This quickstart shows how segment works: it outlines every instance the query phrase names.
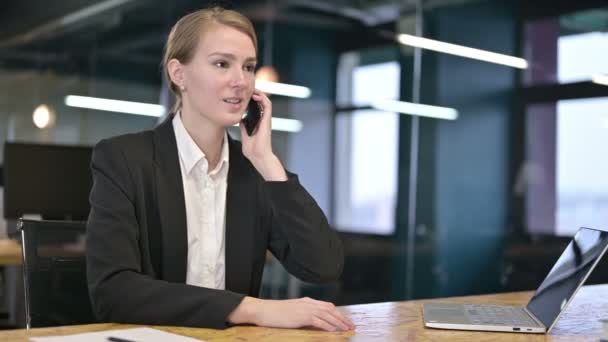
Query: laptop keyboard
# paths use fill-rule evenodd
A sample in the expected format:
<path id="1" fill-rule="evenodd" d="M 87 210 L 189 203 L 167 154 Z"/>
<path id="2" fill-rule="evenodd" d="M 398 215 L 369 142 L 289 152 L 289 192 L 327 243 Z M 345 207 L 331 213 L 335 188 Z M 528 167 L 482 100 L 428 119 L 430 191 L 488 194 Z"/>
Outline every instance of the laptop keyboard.
<path id="1" fill-rule="evenodd" d="M 465 305 L 465 312 L 471 323 L 476 324 L 492 325 L 519 326 L 539 326 L 522 308 L 517 307 L 482 305 Z"/>

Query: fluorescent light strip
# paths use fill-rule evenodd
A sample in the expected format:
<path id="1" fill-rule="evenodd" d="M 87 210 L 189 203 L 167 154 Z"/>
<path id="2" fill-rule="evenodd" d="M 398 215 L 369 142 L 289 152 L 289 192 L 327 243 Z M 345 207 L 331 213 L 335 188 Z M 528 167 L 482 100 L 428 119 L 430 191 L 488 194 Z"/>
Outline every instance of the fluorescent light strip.
<path id="1" fill-rule="evenodd" d="M 72 95 L 65 96 L 65 103 L 67 106 L 105 111 L 142 115 L 157 117 L 164 115 L 166 109 L 161 105 L 152 104 L 137 102 L 106 99 L 93 97 Z M 272 118 L 272 129 L 277 131 L 294 132 L 300 132 L 303 126 L 300 120 L 281 118 Z"/>
<path id="2" fill-rule="evenodd" d="M 255 84 L 256 88 L 266 93 L 285 96 L 300 98 L 307 98 L 311 96 L 311 90 L 306 87 L 274 82 L 263 80 L 256 80 Z"/>
<path id="3" fill-rule="evenodd" d="M 434 106 L 391 100 L 380 100 L 378 101 L 374 101 L 371 105 L 373 108 L 389 112 L 396 112 L 404 114 L 422 116 L 432 118 L 450 120 L 454 120 L 458 118 L 458 113 L 455 109 L 446 107 Z"/>
<path id="4" fill-rule="evenodd" d="M 608 86 L 608 75 L 604 74 L 597 74 L 592 76 L 592 82 L 597 84 L 602 85 Z"/>
<path id="5" fill-rule="evenodd" d="M 69 95 L 65 97 L 65 102 L 66 106 L 106 111 L 123 113 L 157 117 L 164 115 L 166 109 L 161 105 L 137 102 L 117 100 L 108 99 L 84 96 Z"/>
<path id="6" fill-rule="evenodd" d="M 298 120 L 285 118 L 273 117 L 271 122 L 272 130 L 277 131 L 282 131 L 286 132 L 295 133 L 300 132 L 303 126 L 302 122 Z M 239 126 L 239 124 L 235 124 L 234 126 Z"/>
<path id="7" fill-rule="evenodd" d="M 401 44 L 412 46 L 435 51 L 484 61 L 508 66 L 516 68 L 524 69 L 528 68 L 528 63 L 525 59 L 478 49 L 463 46 L 439 41 L 407 34 L 398 34 L 397 39 Z"/>
<path id="8" fill-rule="evenodd" d="M 300 132 L 303 126 L 302 122 L 298 120 L 292 119 L 273 117 L 271 122 L 272 130 L 274 130 L 295 133 Z"/>

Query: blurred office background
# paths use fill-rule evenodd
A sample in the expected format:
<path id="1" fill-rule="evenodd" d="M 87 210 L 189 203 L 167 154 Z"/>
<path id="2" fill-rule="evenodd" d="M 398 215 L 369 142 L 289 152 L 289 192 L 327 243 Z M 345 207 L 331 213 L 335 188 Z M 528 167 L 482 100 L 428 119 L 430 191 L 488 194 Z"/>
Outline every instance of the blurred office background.
<path id="1" fill-rule="evenodd" d="M 309 88 L 310 95 L 272 95 L 275 118 L 291 119 L 274 123 L 273 145 L 286 167 L 295 172 L 320 205 L 343 240 L 347 262 L 340 282 L 313 286 L 289 276 L 273 258 L 268 259 L 261 296 L 268 298 L 313 297 L 334 301 L 338 305 L 535 289 L 580 225 L 608 229 L 608 114 L 608 3 L 603 0 L 423 0 L 280 0 L 206 1 L 182 0 L 66 0 L 62 1 L 10 0 L 0 3 L 0 144 L 0 166 L 5 194 L 1 199 L 0 232 L 4 239 L 12 235 L 17 218 L 23 214 L 36 214 L 46 218 L 81 218 L 83 189 L 87 192 L 86 154 L 99 139 L 152 128 L 163 118 L 87 108 L 99 98 L 168 106 L 172 103 L 161 75 L 161 56 L 168 31 L 179 16 L 212 3 L 239 10 L 253 20 L 259 39 L 259 67 L 272 67 L 276 81 Z M 441 46 L 441 42 L 498 53 L 499 64 L 416 47 L 418 35 L 433 40 L 428 47 Z M 19 279 L 15 266 L 6 267 L 3 272 L 2 289 L 6 326 L 18 324 L 12 316 Z M 601 263 L 589 282 L 608 282 L 608 263 Z M 406 103 L 419 103 L 436 107 L 415 107 Z M 76 96 L 91 97 L 78 104 Z M 52 170 L 39 166 L 53 164 Z"/>

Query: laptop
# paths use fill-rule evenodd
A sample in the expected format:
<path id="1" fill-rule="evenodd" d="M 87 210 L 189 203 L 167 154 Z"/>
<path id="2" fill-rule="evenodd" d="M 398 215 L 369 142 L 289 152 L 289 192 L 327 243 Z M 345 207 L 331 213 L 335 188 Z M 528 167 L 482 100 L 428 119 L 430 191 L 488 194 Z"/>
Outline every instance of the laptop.
<path id="1" fill-rule="evenodd" d="M 423 303 L 423 310 L 424 325 L 431 328 L 465 330 L 535 333 L 548 333 L 592 271 L 608 248 L 608 232 L 589 228 L 580 228 L 525 307 L 513 306 L 443 303 Z"/>

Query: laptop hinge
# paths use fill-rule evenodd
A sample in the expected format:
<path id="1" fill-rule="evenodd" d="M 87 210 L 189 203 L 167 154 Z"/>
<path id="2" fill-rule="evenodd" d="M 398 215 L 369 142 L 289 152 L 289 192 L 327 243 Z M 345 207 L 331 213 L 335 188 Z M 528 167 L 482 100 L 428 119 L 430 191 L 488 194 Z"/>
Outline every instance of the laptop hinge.
<path id="1" fill-rule="evenodd" d="M 546 330 L 548 329 L 536 316 L 527 309 L 527 307 L 523 307 L 524 311 L 539 325 L 542 327 L 546 328 L 544 329 Z"/>

